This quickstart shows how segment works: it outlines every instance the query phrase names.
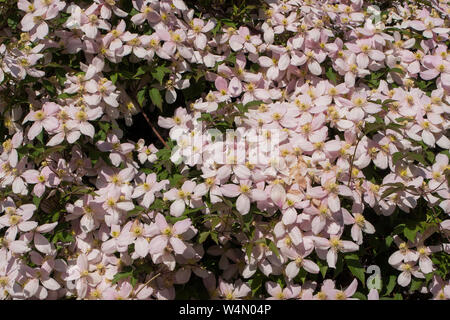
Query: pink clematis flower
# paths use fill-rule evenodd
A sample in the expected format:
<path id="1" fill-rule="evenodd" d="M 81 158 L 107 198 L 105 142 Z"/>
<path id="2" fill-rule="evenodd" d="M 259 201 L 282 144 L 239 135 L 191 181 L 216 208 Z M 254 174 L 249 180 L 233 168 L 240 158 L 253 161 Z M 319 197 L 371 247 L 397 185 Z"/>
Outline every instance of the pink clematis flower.
<path id="1" fill-rule="evenodd" d="M 245 26 L 241 26 L 237 31 L 237 34 L 232 35 L 229 40 L 229 43 L 232 50 L 238 52 L 244 48 L 249 52 L 255 54 L 257 53 L 256 46 L 259 46 L 262 42 L 260 37 L 250 34 L 250 30 Z"/>
<path id="2" fill-rule="evenodd" d="M 266 299 L 271 300 L 282 300 L 293 299 L 297 298 L 300 294 L 302 289 L 301 286 L 292 284 L 287 285 L 284 289 L 277 283 L 271 281 L 267 281 L 265 284 L 266 291 L 272 296 Z"/>
<path id="3" fill-rule="evenodd" d="M 240 186 L 232 184 L 227 184 L 222 186 L 220 190 L 223 195 L 229 197 L 238 197 L 236 203 L 236 209 L 243 215 L 249 214 L 250 208 L 250 203 L 253 201 L 263 201 L 267 199 L 267 195 L 263 190 L 257 189 L 251 189 L 252 183 L 250 180 L 240 180 Z"/>
<path id="4" fill-rule="evenodd" d="M 165 189 L 169 182 L 168 180 L 164 180 L 157 183 L 157 178 L 155 173 L 150 174 L 146 176 L 144 173 L 139 176 L 139 181 L 144 181 L 141 183 L 139 183 L 137 187 L 133 190 L 132 198 L 140 198 L 143 194 L 143 198 L 140 204 L 147 208 L 153 203 L 155 198 L 155 194 L 163 189 Z"/>
<path id="5" fill-rule="evenodd" d="M 24 118 L 23 123 L 30 121 L 34 122 L 29 130 L 27 135 L 28 139 L 32 140 L 41 132 L 43 128 L 48 132 L 52 132 L 52 131 L 56 130 L 59 125 L 59 123 L 55 116 L 61 107 L 55 103 L 51 102 L 47 102 L 43 105 L 42 110 L 32 111 Z"/>
<path id="6" fill-rule="evenodd" d="M 336 264 L 339 252 L 351 252 L 356 251 L 360 248 L 358 245 L 350 241 L 344 240 L 340 240 L 340 237 L 333 236 L 328 239 L 317 237 L 314 238 L 315 247 L 318 254 L 320 258 L 326 258 L 329 268 L 336 268 Z"/>
<path id="7" fill-rule="evenodd" d="M 139 25 L 140 25 L 146 21 L 150 24 L 154 24 L 160 21 L 161 19 L 160 14 L 149 4 L 143 1 L 133 1 L 133 5 L 135 9 L 139 11 L 139 13 L 138 13 L 131 18 L 131 20 L 134 24 Z"/>
<path id="8" fill-rule="evenodd" d="M 58 1 L 49 6 L 42 5 L 42 2 L 36 1 L 32 4 L 25 0 L 21 0 L 19 3 L 19 9 L 26 11 L 28 13 L 21 19 L 22 31 L 26 32 L 30 32 L 32 40 L 39 39 L 43 39 L 49 33 L 49 29 L 48 24 L 44 21 L 54 19 L 58 15 L 59 11 L 65 7 L 65 3 Z"/>
<path id="9" fill-rule="evenodd" d="M 69 107 L 68 111 L 71 116 L 74 120 L 70 120 L 65 124 L 69 127 L 74 128 L 78 128 L 80 132 L 92 138 L 94 137 L 95 132 L 95 128 L 88 121 L 96 120 L 103 114 L 102 110 L 103 109 L 99 107 L 91 109 L 86 109 L 73 107 Z"/>
<path id="10" fill-rule="evenodd" d="M 48 166 L 45 166 L 40 172 L 36 170 L 31 169 L 24 172 L 22 176 L 26 181 L 27 183 L 34 184 L 33 192 L 36 196 L 41 197 L 44 193 L 46 188 L 52 188 L 60 184 L 61 180 L 57 174 Z"/>
<path id="11" fill-rule="evenodd" d="M 305 247 L 300 245 L 297 250 L 293 249 L 288 249 L 283 252 L 288 258 L 292 260 L 286 267 L 286 275 L 290 280 L 295 278 L 299 272 L 301 268 L 305 269 L 308 273 L 316 274 L 320 272 L 319 266 L 311 260 L 304 257 L 308 256 L 313 250 L 312 246 L 309 250 L 305 250 Z"/>
<path id="12" fill-rule="evenodd" d="M 0 155 L 0 159 L 5 160 L 3 161 L 8 161 L 11 166 L 12 167 L 16 167 L 16 166 L 18 162 L 18 155 L 17 148 L 18 148 L 22 145 L 23 139 L 23 133 L 24 132 L 20 131 L 16 133 L 15 133 L 12 139 L 8 139 L 3 142 L 2 145 L 3 149 L 1 154 Z"/>
<path id="13" fill-rule="evenodd" d="M 348 224 L 352 224 L 351 233 L 352 239 L 360 246 L 363 242 L 363 232 L 369 234 L 374 234 L 375 230 L 374 226 L 363 217 L 365 216 L 362 215 L 364 208 L 363 204 L 355 202 L 352 207 L 352 215 L 349 214 L 347 210 L 343 210 L 344 223 Z"/>
<path id="14" fill-rule="evenodd" d="M 355 293 L 357 289 L 358 283 L 357 279 L 354 279 L 350 285 L 344 290 L 339 290 L 335 288 L 330 287 L 326 287 L 324 291 L 326 293 L 330 300 L 358 300 L 355 298 L 351 298 Z"/>
<path id="15" fill-rule="evenodd" d="M 219 292 L 219 296 L 227 300 L 237 300 L 244 297 L 248 295 L 251 291 L 250 287 L 245 283 L 244 284 L 241 280 L 237 280 L 234 284 L 225 282 L 220 277 L 219 282 L 219 286 L 218 290 Z"/>
<path id="16" fill-rule="evenodd" d="M 24 204 L 17 208 L 15 204 L 12 199 L 8 197 L 7 201 L 3 202 L 3 206 L 5 214 L 0 217 L 0 228 L 8 227 L 8 230 L 13 233 L 15 233 L 18 231 L 23 232 L 27 232 L 37 227 L 38 223 L 34 221 L 29 221 L 32 217 L 37 207 L 33 204 Z"/>
<path id="17" fill-rule="evenodd" d="M 407 262 L 417 261 L 418 257 L 417 252 L 409 249 L 414 245 L 409 241 L 407 242 L 409 243 L 404 242 L 401 238 L 396 235 L 393 239 L 396 244 L 399 248 L 399 250 L 394 252 L 389 258 L 388 262 L 392 265 L 397 265 L 401 263 L 402 262 L 409 263 Z"/>
<path id="18" fill-rule="evenodd" d="M 196 186 L 195 182 L 191 181 L 185 181 L 180 189 L 174 188 L 164 193 L 164 198 L 173 202 L 170 207 L 170 214 L 176 217 L 181 216 L 184 212 L 187 204 L 190 207 L 194 207 L 197 202 L 198 204 L 198 200 L 194 194 L 194 190 Z"/>
<path id="19" fill-rule="evenodd" d="M 365 39 L 356 40 L 356 43 L 347 43 L 346 45 L 349 49 L 349 50 L 357 55 L 356 59 L 362 66 L 367 67 L 371 59 L 375 61 L 381 61 L 385 59 L 385 54 L 381 51 L 374 48 L 370 40 Z"/>
<path id="20" fill-rule="evenodd" d="M 393 266 L 398 270 L 402 271 L 399 275 L 397 279 L 397 282 L 400 286 L 405 287 L 411 282 L 411 276 L 413 275 L 417 278 L 419 278 L 424 279 L 425 277 L 419 270 L 419 269 L 418 265 L 417 267 L 414 262 L 404 262 L 406 263 L 401 263 Z"/>
<path id="21" fill-rule="evenodd" d="M 115 288 L 111 287 L 106 289 L 103 294 L 103 298 L 106 300 L 128 300 L 130 297 L 133 291 L 133 289 L 132 285 L 128 282 L 125 281 L 120 284 L 116 286 L 115 287 Z"/>
<path id="22" fill-rule="evenodd" d="M 190 229 L 192 224 L 190 219 L 185 219 L 177 222 L 172 226 L 167 223 L 165 218 L 159 212 L 155 218 L 155 224 L 152 225 L 152 229 L 151 233 L 155 235 L 155 236 L 150 242 L 149 246 L 150 250 L 150 254 L 154 255 L 157 254 L 161 254 L 170 244 L 170 248 L 176 253 L 179 254 L 183 254 L 187 249 L 187 247 L 183 240 L 183 235 Z"/>
<path id="23" fill-rule="evenodd" d="M 79 298 L 84 298 L 86 295 L 88 289 L 88 285 L 97 282 L 94 276 L 89 270 L 89 262 L 87 256 L 84 254 L 80 254 L 77 259 L 75 265 L 69 267 L 67 271 L 67 275 L 64 280 L 67 281 L 75 281 L 76 290 Z"/>
<path id="24" fill-rule="evenodd" d="M 209 20 L 205 25 L 205 23 L 202 19 L 194 18 L 190 23 L 191 30 L 189 30 L 187 35 L 188 39 L 193 39 L 195 47 L 200 50 L 204 50 L 206 46 L 207 42 L 207 38 L 205 34 L 212 30 L 214 28 L 215 24 L 213 20 Z"/>
<path id="25" fill-rule="evenodd" d="M 423 66 L 427 69 L 419 73 L 421 78 L 425 80 L 430 80 L 435 78 L 441 75 L 441 80 L 444 86 L 450 86 L 450 61 L 444 60 L 441 56 L 437 55 L 428 55 L 423 58 Z"/>

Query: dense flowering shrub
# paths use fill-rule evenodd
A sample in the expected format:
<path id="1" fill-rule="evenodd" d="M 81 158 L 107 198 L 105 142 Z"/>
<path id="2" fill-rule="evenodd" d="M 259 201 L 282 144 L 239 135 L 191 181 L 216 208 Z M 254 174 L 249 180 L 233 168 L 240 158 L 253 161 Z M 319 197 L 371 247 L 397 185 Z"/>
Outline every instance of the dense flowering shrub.
<path id="1" fill-rule="evenodd" d="M 46 0 L 0 0 L 0 137 L 0 299 L 350 299 L 450 299 L 449 103 L 450 81 L 449 26 L 450 5 L 446 1 L 280 0 L 253 1 L 111 0 L 74 1 Z"/>

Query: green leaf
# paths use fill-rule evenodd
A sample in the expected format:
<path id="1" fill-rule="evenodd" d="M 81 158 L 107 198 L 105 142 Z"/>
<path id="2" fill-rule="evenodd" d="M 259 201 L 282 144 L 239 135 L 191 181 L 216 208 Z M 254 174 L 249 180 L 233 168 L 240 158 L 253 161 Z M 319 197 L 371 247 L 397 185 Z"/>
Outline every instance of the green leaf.
<path id="1" fill-rule="evenodd" d="M 326 73 L 326 75 L 330 82 L 334 85 L 338 84 L 337 83 L 337 77 L 332 68 L 333 67 L 329 67 Z"/>
<path id="2" fill-rule="evenodd" d="M 108 132 L 111 127 L 110 123 L 106 122 L 98 122 L 98 124 L 101 130 L 105 132 Z"/>
<path id="3" fill-rule="evenodd" d="M 280 257 L 280 254 L 277 247 L 273 241 L 269 239 L 266 238 L 266 243 L 271 251 L 275 253 L 278 256 L 276 257 Z"/>
<path id="4" fill-rule="evenodd" d="M 140 213 L 145 211 L 145 208 L 137 205 L 135 205 L 135 208 L 127 212 L 127 218 L 135 216 L 139 214 Z"/>
<path id="5" fill-rule="evenodd" d="M 65 99 L 70 98 L 76 96 L 76 93 L 72 94 L 64 93 L 61 94 L 56 97 L 60 99 Z"/>
<path id="6" fill-rule="evenodd" d="M 387 125 L 386 124 L 386 129 L 389 129 L 395 131 L 399 133 L 402 133 L 401 128 L 403 128 L 403 125 L 394 123 L 393 122 L 391 123 Z"/>
<path id="7" fill-rule="evenodd" d="M 425 282 L 428 284 L 430 280 L 434 277 L 434 272 L 429 272 L 431 273 L 425 274 Z"/>
<path id="8" fill-rule="evenodd" d="M 42 130 L 36 137 L 36 139 L 40 142 L 42 143 L 40 144 L 44 144 L 43 139 L 44 131 Z"/>
<path id="9" fill-rule="evenodd" d="M 193 76 L 193 80 L 194 78 L 195 82 L 199 82 L 199 79 L 203 77 L 204 77 L 205 73 L 203 70 L 197 70 L 195 74 Z"/>
<path id="10" fill-rule="evenodd" d="M 134 286 L 135 288 L 136 282 L 137 284 L 137 279 L 133 276 L 131 276 L 130 282 L 133 288 Z"/>
<path id="11" fill-rule="evenodd" d="M 203 206 L 201 207 L 194 208 L 188 209 L 186 209 L 185 212 L 186 214 L 190 214 L 193 213 L 198 212 L 206 208 L 207 207 Z"/>
<path id="12" fill-rule="evenodd" d="M 202 113 L 200 118 L 199 119 L 199 120 L 209 122 L 213 122 L 213 118 L 212 118 L 211 114 L 207 113 Z"/>
<path id="13" fill-rule="evenodd" d="M 133 16 L 140 13 L 140 11 L 136 10 L 134 7 L 131 9 L 130 16 Z"/>
<path id="14" fill-rule="evenodd" d="M 423 281 L 418 280 L 414 279 L 412 279 L 410 289 L 411 291 L 415 291 L 421 288 L 423 284 Z"/>
<path id="15" fill-rule="evenodd" d="M 206 240 L 210 234 L 210 231 L 206 231 L 201 233 L 200 232 L 198 243 L 200 243 L 200 244 L 204 242 L 205 240 L 206 242 Z"/>
<path id="16" fill-rule="evenodd" d="M 62 237 L 62 241 L 66 243 L 71 242 L 75 241 L 74 240 L 74 238 L 68 231 L 63 239 Z"/>
<path id="17" fill-rule="evenodd" d="M 404 71 L 402 69 L 398 68 L 391 68 L 390 67 L 389 72 L 395 72 L 403 75 L 404 73 Z"/>
<path id="18" fill-rule="evenodd" d="M 137 94 L 137 100 L 140 106 L 142 107 L 144 104 L 146 91 L 149 89 L 146 87 L 142 88 Z"/>
<path id="19" fill-rule="evenodd" d="M 400 293 L 396 293 L 394 296 L 394 300 L 403 300 L 403 298 L 401 294 Z"/>
<path id="20" fill-rule="evenodd" d="M 431 163 L 434 163 L 435 159 L 435 156 L 433 152 L 431 151 L 427 151 L 425 152 L 427 160 Z"/>
<path id="21" fill-rule="evenodd" d="M 220 19 L 215 26 L 212 30 L 213 31 L 211 31 L 214 37 L 216 37 L 216 33 L 221 29 L 222 25 L 222 23 Z"/>
<path id="22" fill-rule="evenodd" d="M 403 229 L 403 233 L 406 238 L 412 242 L 414 242 L 416 237 L 417 232 L 421 229 L 420 228 L 417 224 L 416 226 L 407 226 Z"/>
<path id="23" fill-rule="evenodd" d="M 397 164 L 400 160 L 404 158 L 404 153 L 402 152 L 395 152 L 392 156 L 392 160 L 394 164 Z"/>
<path id="24" fill-rule="evenodd" d="M 264 278 L 258 273 L 257 275 L 250 280 L 249 281 L 250 287 L 252 291 L 252 295 L 255 297 L 257 293 L 262 287 L 263 282 Z"/>
<path id="25" fill-rule="evenodd" d="M 40 203 L 42 199 L 41 197 L 33 196 L 33 204 L 37 207 L 35 208 L 39 208 Z"/>
<path id="26" fill-rule="evenodd" d="M 59 211 L 57 212 L 52 215 L 51 222 L 56 222 L 58 221 L 60 216 L 60 212 Z"/>
<path id="27" fill-rule="evenodd" d="M 333 277 L 335 278 L 343 271 L 344 261 L 341 256 L 339 256 L 337 261 L 335 270 L 334 271 Z"/>
<path id="28" fill-rule="evenodd" d="M 151 72 L 152 76 L 162 85 L 165 74 L 167 74 L 171 73 L 171 70 L 164 66 L 157 66 L 154 71 Z"/>
<path id="29" fill-rule="evenodd" d="M 223 61 L 228 62 L 234 64 L 236 64 L 236 55 L 234 52 L 232 53 Z"/>
<path id="30" fill-rule="evenodd" d="M 364 130 L 365 135 L 367 135 L 372 132 L 379 131 L 385 128 L 385 124 L 383 123 L 379 123 L 375 122 L 373 123 L 366 123 Z"/>
<path id="31" fill-rule="evenodd" d="M 394 102 L 398 101 L 394 99 L 387 99 L 382 102 L 382 106 L 386 106 L 391 103 Z"/>
<path id="32" fill-rule="evenodd" d="M 176 187 L 180 186 L 184 181 L 183 179 L 186 178 L 183 175 L 179 174 L 174 174 L 173 176 L 169 178 L 170 185 Z"/>
<path id="33" fill-rule="evenodd" d="M 323 278 L 325 279 L 325 275 L 326 275 L 328 269 L 328 265 L 325 263 L 324 263 L 320 260 L 318 260 L 317 263 L 318 267 L 319 265 L 320 272 Z"/>
<path id="34" fill-rule="evenodd" d="M 211 218 L 211 229 L 215 229 L 217 225 L 221 222 L 221 220 L 219 216 L 215 216 Z"/>
<path id="35" fill-rule="evenodd" d="M 256 101 L 251 101 L 244 105 L 244 107 L 248 112 L 248 109 L 254 106 L 258 106 L 259 107 L 263 102 L 259 100 L 254 100 Z"/>
<path id="36" fill-rule="evenodd" d="M 246 246 L 246 254 L 249 261 L 250 261 L 253 248 L 254 245 L 253 242 L 249 242 Z"/>
<path id="37" fill-rule="evenodd" d="M 148 66 L 140 66 L 137 71 L 133 77 L 133 78 L 138 79 L 139 77 L 140 76 L 147 73 L 147 70 Z"/>
<path id="38" fill-rule="evenodd" d="M 110 76 L 110 79 L 114 85 L 117 81 L 119 76 L 119 74 L 117 72 L 113 74 Z"/>
<path id="39" fill-rule="evenodd" d="M 426 166 L 428 165 L 428 164 L 423 155 L 424 154 L 420 154 L 413 152 L 407 152 L 407 158 L 413 160 L 417 161 L 422 164 Z"/>
<path id="40" fill-rule="evenodd" d="M 211 237 L 213 241 L 217 244 L 219 244 L 218 235 L 219 234 L 215 231 L 211 231 L 213 232 L 210 232 Z"/>
<path id="41" fill-rule="evenodd" d="M 304 284 L 306 280 L 307 275 L 308 277 L 308 272 L 303 268 L 301 268 L 298 274 L 295 279 L 296 283 L 298 278 L 298 282 Z M 280 278 L 280 282 L 281 281 L 284 279 Z M 285 286 L 284 284 L 283 282 L 283 286 Z"/>
<path id="42" fill-rule="evenodd" d="M 250 67 L 250 71 L 253 73 L 258 73 L 258 72 L 260 69 L 261 68 L 259 64 L 257 63 L 253 63 Z"/>
<path id="43" fill-rule="evenodd" d="M 403 117 L 398 117 L 400 118 L 396 118 L 395 121 L 398 122 L 402 122 L 406 121 L 409 122 L 414 120 L 414 119 Z"/>
<path id="44" fill-rule="evenodd" d="M 404 189 L 404 186 L 400 187 L 393 187 L 386 189 L 383 193 L 381 197 L 381 199 L 383 199 L 394 193 L 398 192 Z"/>
<path id="45" fill-rule="evenodd" d="M 159 90 L 155 88 L 151 88 L 149 92 L 150 97 L 153 104 L 158 107 L 158 108 L 162 113 L 162 100 L 161 95 Z"/>
<path id="46" fill-rule="evenodd" d="M 387 290 L 385 295 L 390 295 L 390 294 L 394 289 L 397 283 L 397 276 L 395 275 L 390 275 L 389 278 L 389 280 L 386 286 L 386 290 Z"/>
<path id="47" fill-rule="evenodd" d="M 125 279 L 132 276 L 133 274 L 133 271 L 123 272 L 115 274 L 112 280 L 112 284 L 114 284 L 123 279 Z"/>
<path id="48" fill-rule="evenodd" d="M 15 20 L 11 18 L 8 18 L 7 20 L 8 26 L 12 29 L 16 29 L 18 22 Z"/>
<path id="49" fill-rule="evenodd" d="M 361 281 L 363 285 L 364 288 L 365 286 L 365 268 L 361 265 L 358 254 L 348 254 L 344 256 L 344 258 L 345 262 L 351 273 Z"/>
<path id="50" fill-rule="evenodd" d="M 391 245 L 393 241 L 393 237 L 391 236 L 389 236 L 385 238 L 385 243 L 387 248 L 389 248 Z"/>
<path id="51" fill-rule="evenodd" d="M 364 294 L 360 292 L 356 292 L 352 297 L 352 298 L 356 298 L 360 300 L 367 300 L 367 298 Z"/>

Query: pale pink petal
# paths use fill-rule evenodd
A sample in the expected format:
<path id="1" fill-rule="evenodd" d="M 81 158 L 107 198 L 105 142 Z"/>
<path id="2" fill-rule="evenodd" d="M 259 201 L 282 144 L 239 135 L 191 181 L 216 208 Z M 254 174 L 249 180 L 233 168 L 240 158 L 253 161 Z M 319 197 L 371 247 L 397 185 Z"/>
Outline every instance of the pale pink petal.
<path id="1" fill-rule="evenodd" d="M 249 212 L 250 208 L 250 199 L 245 194 L 241 194 L 238 198 L 236 202 L 236 209 L 243 215 L 247 214 Z"/>
<path id="2" fill-rule="evenodd" d="M 170 214 L 173 216 L 177 217 L 181 216 L 184 212 L 185 208 L 185 204 L 184 200 L 180 199 L 178 199 L 171 204 L 170 209 Z"/>

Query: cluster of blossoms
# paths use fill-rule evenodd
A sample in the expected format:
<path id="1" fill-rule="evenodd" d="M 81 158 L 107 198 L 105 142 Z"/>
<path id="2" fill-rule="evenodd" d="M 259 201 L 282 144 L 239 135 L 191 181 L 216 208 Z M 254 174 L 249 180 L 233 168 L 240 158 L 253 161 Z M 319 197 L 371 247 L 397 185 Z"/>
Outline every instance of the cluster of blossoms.
<path id="1" fill-rule="evenodd" d="M 450 299 L 450 279 L 446 273 L 450 248 L 449 127 L 450 102 L 449 5 L 444 1 L 431 1 L 432 7 L 394 1 L 385 11 L 362 0 L 293 0 L 261 1 L 261 7 L 252 13 L 253 25 L 224 23 L 219 17 L 197 13 L 181 0 L 155 0 L 68 2 L 57 0 L 19 0 L 15 6 L 19 24 L 0 29 L 0 111 L 2 117 L 0 156 L 0 299 L 184 299 L 180 288 L 201 285 L 207 297 L 215 299 L 378 299 L 417 292 L 432 299 Z M 130 137 L 141 114 L 157 133 L 146 113 L 149 105 L 178 106 L 171 117 L 159 116 L 156 123 L 167 131 L 169 139 L 161 149 L 142 138 L 135 142 Z M 366 266 L 379 263 L 384 263 L 383 275 L 394 275 L 394 283 L 382 282 L 391 289 L 367 288 L 364 274 Z"/>

